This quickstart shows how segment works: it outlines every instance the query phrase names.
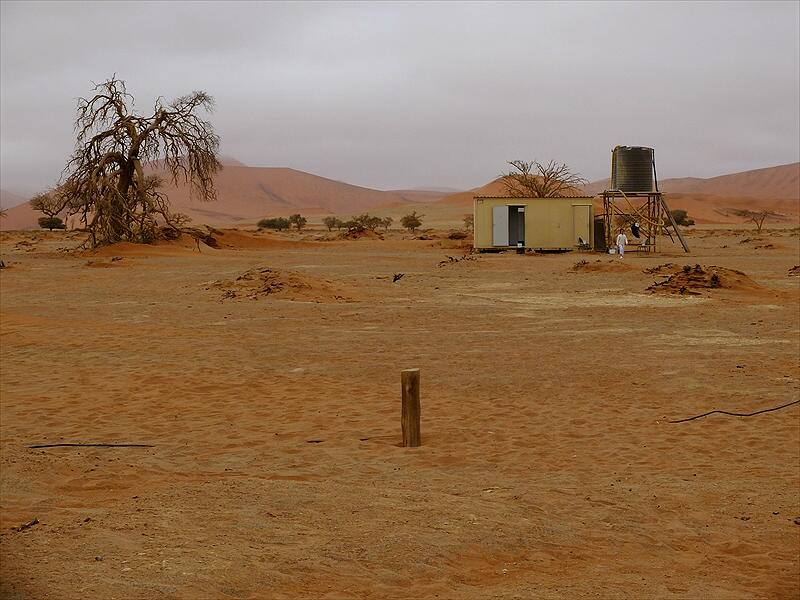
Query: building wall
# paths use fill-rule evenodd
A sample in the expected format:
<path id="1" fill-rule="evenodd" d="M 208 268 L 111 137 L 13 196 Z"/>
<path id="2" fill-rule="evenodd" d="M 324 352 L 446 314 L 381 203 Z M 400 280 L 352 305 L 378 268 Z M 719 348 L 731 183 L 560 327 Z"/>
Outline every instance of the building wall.
<path id="1" fill-rule="evenodd" d="M 474 247 L 484 249 L 510 247 L 493 245 L 493 206 L 525 206 L 525 247 L 536 249 L 571 249 L 578 246 L 577 237 L 581 236 L 587 243 L 593 244 L 593 198 L 502 198 L 474 198 Z"/>

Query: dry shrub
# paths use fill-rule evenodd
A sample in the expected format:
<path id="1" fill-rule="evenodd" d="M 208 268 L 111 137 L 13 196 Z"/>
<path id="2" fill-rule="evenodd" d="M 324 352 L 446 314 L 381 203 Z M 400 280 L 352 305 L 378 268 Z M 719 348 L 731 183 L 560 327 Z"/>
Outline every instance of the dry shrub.
<path id="1" fill-rule="evenodd" d="M 741 271 L 715 266 L 703 266 L 697 264 L 693 266 L 687 264 L 672 274 L 665 281 L 655 283 L 646 289 L 653 293 L 659 293 L 689 295 L 698 295 L 713 289 L 723 289 L 743 291 L 762 289 L 751 278 Z"/>
<path id="2" fill-rule="evenodd" d="M 326 303 L 346 302 L 354 300 L 352 294 L 341 286 L 336 285 L 329 281 L 309 275 L 296 272 L 262 267 L 249 270 L 232 280 L 215 281 L 207 285 L 206 289 L 222 290 L 221 300 L 234 299 L 249 299 L 256 300 L 267 297 L 295 301 Z"/>
<path id="3" fill-rule="evenodd" d="M 372 239 L 381 240 L 385 239 L 382 235 L 374 231 L 366 229 L 353 229 L 341 233 L 337 238 L 344 240 Z"/>

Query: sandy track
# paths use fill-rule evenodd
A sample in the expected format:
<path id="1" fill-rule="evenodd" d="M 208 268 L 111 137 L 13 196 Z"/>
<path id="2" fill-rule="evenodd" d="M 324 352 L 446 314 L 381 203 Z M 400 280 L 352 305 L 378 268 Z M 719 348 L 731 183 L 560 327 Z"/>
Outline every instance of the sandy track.
<path id="1" fill-rule="evenodd" d="M 573 272 L 577 259 L 611 261 L 610 257 L 575 254 L 551 256 L 494 255 L 438 267 L 448 251 L 423 241 L 363 241 L 240 250 L 179 251 L 125 256 L 112 268 L 88 268 L 87 257 L 60 256 L 58 236 L 41 238 L 31 250 L 4 233 L 2 284 L 0 549 L 3 598 L 497 598 L 626 597 L 792 598 L 799 594 L 800 412 L 796 407 L 747 419 L 715 416 L 679 425 L 665 422 L 714 409 L 751 411 L 795 400 L 800 393 L 798 279 L 786 276 L 798 258 L 797 232 L 773 232 L 771 249 L 755 250 L 741 231 L 693 233 L 691 258 L 672 251 L 656 257 L 625 256 L 628 268 Z M 207 285 L 264 265 L 330 281 L 359 293 L 356 303 L 224 299 Z M 644 292 L 655 278 L 641 270 L 667 261 L 718 265 L 746 272 L 767 292 L 720 290 L 698 297 L 665 297 Z M 399 370 L 422 368 L 423 447 L 399 449 Z M 27 449 L 31 443 L 121 442 L 154 444 L 153 448 Z M 36 518 L 42 522 L 20 533 L 9 529 Z M 388 277 L 399 271 L 407 275 L 394 285 Z"/>

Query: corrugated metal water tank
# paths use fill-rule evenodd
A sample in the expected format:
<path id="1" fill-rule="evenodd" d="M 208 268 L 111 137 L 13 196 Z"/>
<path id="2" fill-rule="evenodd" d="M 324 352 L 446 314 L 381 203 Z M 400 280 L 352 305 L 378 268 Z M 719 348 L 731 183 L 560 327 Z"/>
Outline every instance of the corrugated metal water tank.
<path id="1" fill-rule="evenodd" d="M 626 146 L 616 146 L 612 152 L 612 163 L 611 188 L 625 192 L 653 192 L 653 172 L 654 150 L 648 147 Z"/>

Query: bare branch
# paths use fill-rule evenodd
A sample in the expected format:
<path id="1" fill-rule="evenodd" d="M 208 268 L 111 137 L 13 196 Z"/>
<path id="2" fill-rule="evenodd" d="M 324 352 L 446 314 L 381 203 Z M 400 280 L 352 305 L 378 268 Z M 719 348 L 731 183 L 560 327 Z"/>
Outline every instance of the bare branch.
<path id="1" fill-rule="evenodd" d="M 576 187 L 586 183 L 585 179 L 573 172 L 566 164 L 558 163 L 552 160 L 545 165 L 535 160 L 531 162 L 515 160 L 507 163 L 515 169 L 501 174 L 508 195 L 514 197 L 562 197 L 569 192 L 574 192 Z"/>
<path id="2" fill-rule="evenodd" d="M 150 243 L 156 239 L 161 224 L 180 226 L 186 222 L 186 216 L 177 217 L 170 214 L 168 198 L 160 191 L 161 179 L 145 175 L 143 165 L 161 163 L 171 181 L 187 183 L 193 194 L 206 201 L 216 199 L 213 176 L 222 167 L 217 159 L 219 140 L 210 123 L 199 116 L 201 110 L 212 111 L 214 100 L 206 92 L 195 91 L 165 106 L 161 98 L 157 99 L 152 116 L 142 116 L 133 112 L 134 99 L 127 91 L 124 82 L 113 77 L 94 87 L 95 94 L 89 99 L 79 98 L 75 126 L 77 137 L 75 151 L 65 169 L 60 194 L 73 214 L 81 213 L 90 232 L 93 245 L 125 240 Z"/>

